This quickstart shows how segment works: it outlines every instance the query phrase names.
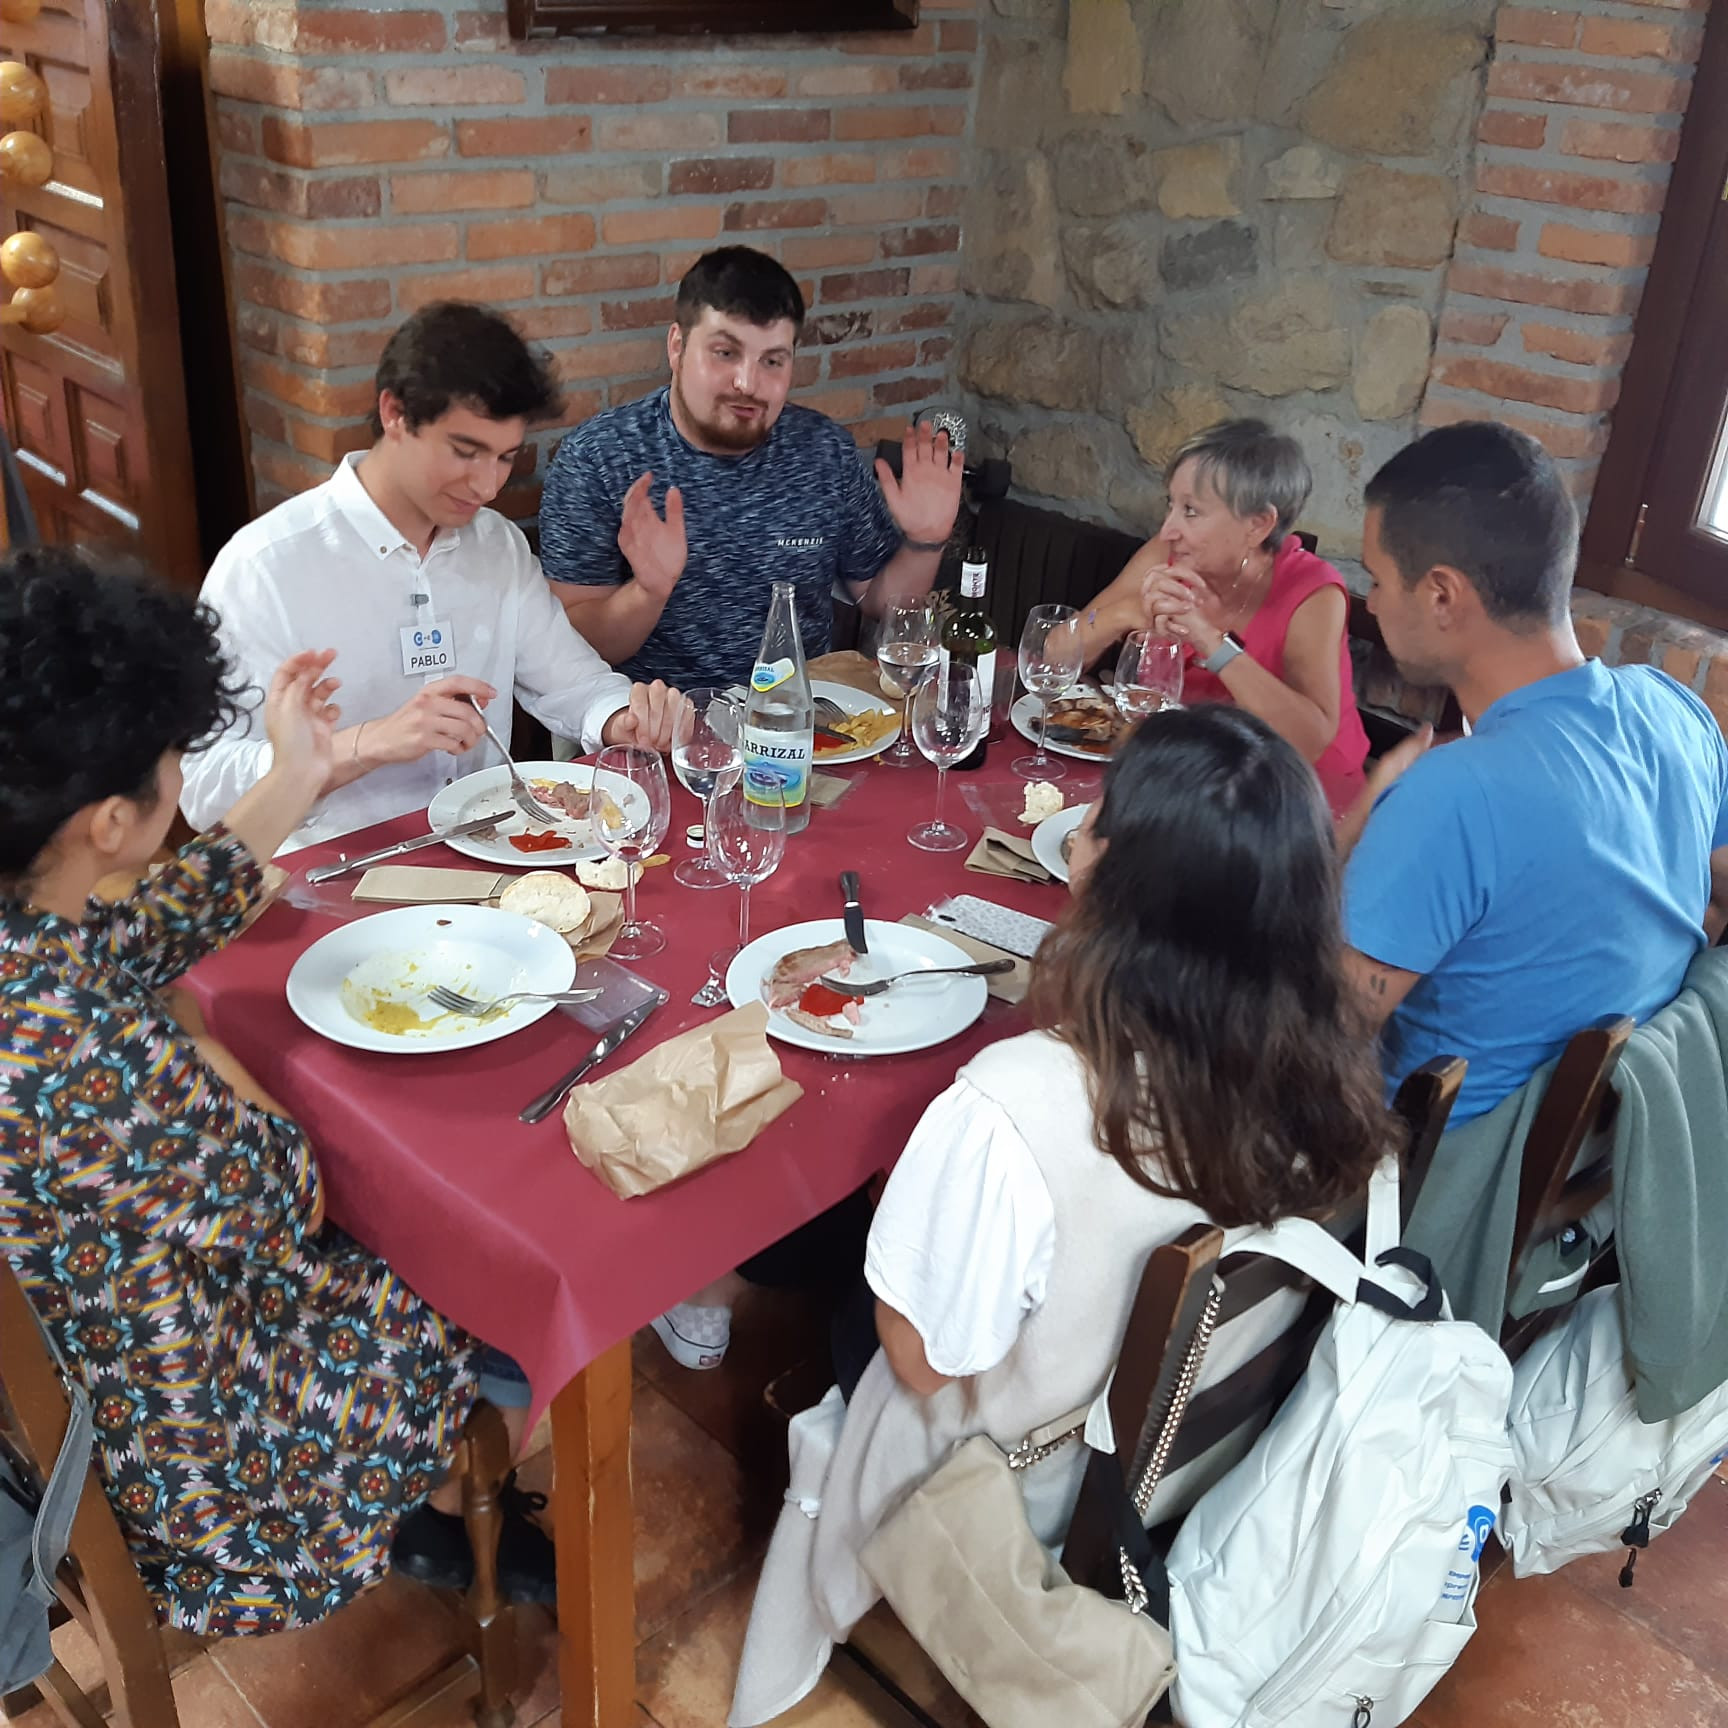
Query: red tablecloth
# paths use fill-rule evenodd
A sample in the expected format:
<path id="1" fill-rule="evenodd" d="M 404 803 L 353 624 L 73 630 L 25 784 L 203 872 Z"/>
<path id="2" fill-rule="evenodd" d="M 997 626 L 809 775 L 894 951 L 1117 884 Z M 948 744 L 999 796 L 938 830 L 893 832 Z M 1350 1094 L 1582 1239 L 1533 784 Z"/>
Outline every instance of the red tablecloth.
<path id="1" fill-rule="evenodd" d="M 744 1151 L 656 1194 L 620 1201 L 576 1160 L 557 1112 L 534 1128 L 518 1123 L 517 1110 L 578 1060 L 595 1035 L 559 1012 L 497 1043 L 449 1055 L 386 1056 L 337 1046 L 305 1028 L 286 1006 L 284 982 L 297 956 L 333 926 L 334 916 L 278 902 L 242 938 L 189 975 L 211 1027 L 310 1132 L 327 1183 L 329 1214 L 449 1316 L 514 1357 L 531 1377 L 537 1411 L 587 1364 L 656 1314 L 810 1218 L 893 1163 L 921 1112 L 977 1049 L 1020 1028 L 1021 1012 L 995 1001 L 967 1034 L 924 1053 L 866 1059 L 775 1047 L 806 1095 Z M 859 871 L 867 917 L 895 920 L 954 893 L 972 893 L 1049 919 L 1059 915 L 1066 891 L 965 871 L 965 852 L 930 855 L 908 845 L 905 831 L 930 813 L 936 784 L 927 765 L 897 771 L 873 762 L 835 771 L 854 781 L 843 800 L 790 839 L 781 869 L 753 892 L 752 934 L 840 911 L 838 872 Z M 717 1012 L 691 1006 L 711 953 L 736 939 L 737 891 L 683 889 L 666 866 L 647 872 L 639 891 L 640 913 L 666 929 L 668 948 L 630 966 L 672 992 L 669 1000 L 601 1074 Z M 950 776 L 948 816 L 976 839 L 984 826 L 968 801 L 983 800 L 1006 828 L 1020 787 L 1008 767 L 1019 740 L 997 741 L 982 773 Z M 422 814 L 295 855 L 295 871 L 426 831 Z M 699 806 L 675 787 L 671 834 L 676 857 Z M 1070 762 L 1069 801 L 1097 785 L 1097 770 Z M 410 860 L 433 866 L 468 862 L 440 846 Z M 345 896 L 355 877 L 320 891 Z"/>

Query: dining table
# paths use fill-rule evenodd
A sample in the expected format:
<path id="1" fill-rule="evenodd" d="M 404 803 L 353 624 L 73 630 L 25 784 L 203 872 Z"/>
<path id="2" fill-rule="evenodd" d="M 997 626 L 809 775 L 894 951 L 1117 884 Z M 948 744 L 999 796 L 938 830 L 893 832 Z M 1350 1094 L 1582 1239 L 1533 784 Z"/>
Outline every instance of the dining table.
<path id="1" fill-rule="evenodd" d="M 840 1045 L 830 1054 L 776 1044 L 784 1071 L 804 1093 L 743 1150 L 645 1196 L 619 1199 L 575 1156 L 560 1112 L 525 1127 L 517 1111 L 581 1058 L 598 1034 L 557 1011 L 498 1041 L 450 1053 L 374 1053 L 330 1041 L 302 1024 L 288 1006 L 285 983 L 296 960 L 330 929 L 377 908 L 351 899 L 352 876 L 309 890 L 309 868 L 429 831 L 423 811 L 289 855 L 289 889 L 240 937 L 188 975 L 210 1027 L 309 1132 L 325 1182 L 328 1216 L 461 1326 L 516 1359 L 531 1382 L 531 1422 L 550 1405 L 563 1723 L 569 1728 L 626 1728 L 636 1722 L 630 1446 L 632 1336 L 652 1318 L 890 1169 L 924 1109 L 982 1046 L 1026 1028 L 1024 1009 L 991 997 L 981 1019 L 944 1043 L 908 1054 L 860 1057 Z M 823 771 L 846 783 L 839 797 L 788 840 L 779 869 L 752 891 L 754 933 L 841 913 L 840 871 L 857 871 L 867 917 L 895 921 L 966 892 L 1047 920 L 1061 915 L 1066 888 L 967 871 L 967 851 L 928 854 L 907 843 L 907 830 L 930 813 L 937 782 L 928 762 L 893 768 L 878 757 Z M 686 889 L 665 866 L 643 873 L 638 909 L 666 932 L 664 950 L 629 967 L 670 992 L 670 999 L 594 1077 L 618 1070 L 660 1043 L 725 1011 L 692 1004 L 714 953 L 736 942 L 737 889 Z M 987 818 L 1017 834 L 1021 787 L 1009 764 L 1024 746 L 1006 727 L 978 772 L 950 776 L 947 814 L 977 840 Z M 1062 786 L 1070 804 L 1096 794 L 1099 767 L 1070 760 Z M 676 852 L 701 806 L 675 786 L 670 832 Z M 419 851 L 415 863 L 459 867 L 466 861 L 441 844 Z"/>

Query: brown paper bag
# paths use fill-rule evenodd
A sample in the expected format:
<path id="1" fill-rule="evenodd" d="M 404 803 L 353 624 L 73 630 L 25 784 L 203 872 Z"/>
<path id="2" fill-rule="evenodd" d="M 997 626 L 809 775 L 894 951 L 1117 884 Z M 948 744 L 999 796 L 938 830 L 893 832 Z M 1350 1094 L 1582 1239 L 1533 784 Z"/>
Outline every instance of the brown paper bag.
<path id="1" fill-rule="evenodd" d="M 598 957 L 606 954 L 615 941 L 623 921 L 623 896 L 595 889 L 589 893 L 590 913 L 584 924 L 574 931 L 567 933 L 566 938 L 578 960 Z"/>
<path id="2" fill-rule="evenodd" d="M 627 1067 L 572 1091 L 563 1118 L 577 1157 L 621 1198 L 650 1192 L 744 1147 L 802 1095 L 802 1087 L 786 1078 L 766 1036 L 767 1009 L 756 1002 L 664 1042 Z"/>

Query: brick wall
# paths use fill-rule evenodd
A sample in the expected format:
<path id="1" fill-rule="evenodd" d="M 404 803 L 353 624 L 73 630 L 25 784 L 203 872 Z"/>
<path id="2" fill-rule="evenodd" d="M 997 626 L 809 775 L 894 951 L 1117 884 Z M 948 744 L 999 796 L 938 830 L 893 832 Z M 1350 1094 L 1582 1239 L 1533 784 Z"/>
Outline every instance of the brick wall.
<path id="1" fill-rule="evenodd" d="M 386 334 L 403 316 L 436 297 L 464 297 L 498 304 L 552 351 L 567 389 L 567 425 L 660 384 L 672 291 L 686 265 L 710 245 L 739 240 L 775 253 L 800 280 L 813 313 L 797 365 L 796 397 L 873 439 L 945 394 L 956 293 L 965 143 L 973 96 L 977 0 L 927 0 L 916 32 L 861 36 L 510 43 L 501 10 L 442 4 L 368 11 L 259 0 L 206 0 L 237 334 L 259 509 L 323 477 L 333 459 L 365 444 L 372 370 Z M 506 504 L 530 512 L 558 429 L 547 429 L 525 453 Z"/>
<path id="2" fill-rule="evenodd" d="M 1705 0 L 1640 6 L 1587 0 L 1558 8 L 1503 7 L 1496 18 L 1494 58 L 1478 128 L 1473 193 L 1459 228 L 1422 420 L 1426 426 L 1487 414 L 1520 425 L 1541 439 L 1567 470 L 1578 496 L 1587 497 L 1597 471 L 1663 204 L 1700 43 Z"/>

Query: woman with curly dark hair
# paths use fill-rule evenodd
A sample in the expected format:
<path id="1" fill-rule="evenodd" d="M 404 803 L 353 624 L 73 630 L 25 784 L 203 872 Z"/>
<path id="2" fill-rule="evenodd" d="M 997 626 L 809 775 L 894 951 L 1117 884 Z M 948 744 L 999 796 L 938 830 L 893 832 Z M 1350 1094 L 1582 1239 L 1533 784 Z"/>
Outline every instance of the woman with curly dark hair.
<path id="1" fill-rule="evenodd" d="M 1039 1029 L 985 1049 L 927 1111 L 893 1171 L 871 1229 L 866 1263 L 881 1344 L 841 1415 L 837 1392 L 794 1432 L 794 1450 L 821 1453 L 825 1411 L 833 1453 L 818 1493 L 796 1481 L 764 1570 L 730 1721 L 741 1728 L 777 1716 L 813 1686 L 829 1651 L 879 1594 L 857 1557 L 881 1518 L 964 1438 L 986 1432 L 1005 1448 L 1095 1400 L 1109 1379 L 1148 1252 L 1196 1224 L 1253 1225 L 1324 1211 L 1357 1195 L 1394 1140 L 1373 1055 L 1344 986 L 1335 845 L 1329 813 L 1308 764 L 1263 721 L 1236 707 L 1208 706 L 1149 717 L 1119 752 L 1073 849 L 1071 908 L 1038 954 L 1031 1003 Z M 1019 1475 L 1033 1530 L 1058 1546 L 1078 1490 L 1086 1450 L 1070 1444 Z M 1286 1295 L 1218 1330 L 1200 1384 L 1223 1379 L 1291 1323 L 1301 1303 Z M 1207 1456 L 1167 1477 L 1152 1502 L 1151 1522 L 1178 1515 L 1232 1459 Z"/>
<path id="2" fill-rule="evenodd" d="M 0 560 L 0 1245 L 95 1408 L 98 1466 L 145 1582 L 165 1619 L 198 1634 L 268 1632 L 318 1619 L 384 1575 L 400 1521 L 441 1483 L 476 1392 L 472 1345 L 377 1261 L 323 1224 L 318 1169 L 306 1137 L 214 1038 L 172 981 L 238 932 L 263 890 L 262 866 L 304 817 L 327 776 L 334 723 L 327 653 L 302 653 L 280 666 L 263 701 L 273 766 L 230 812 L 117 905 L 93 897 L 103 877 L 140 878 L 160 851 L 178 802 L 181 754 L 231 719 L 235 704 L 209 613 L 128 569 L 95 566 L 79 553 L 45 548 Z"/>

